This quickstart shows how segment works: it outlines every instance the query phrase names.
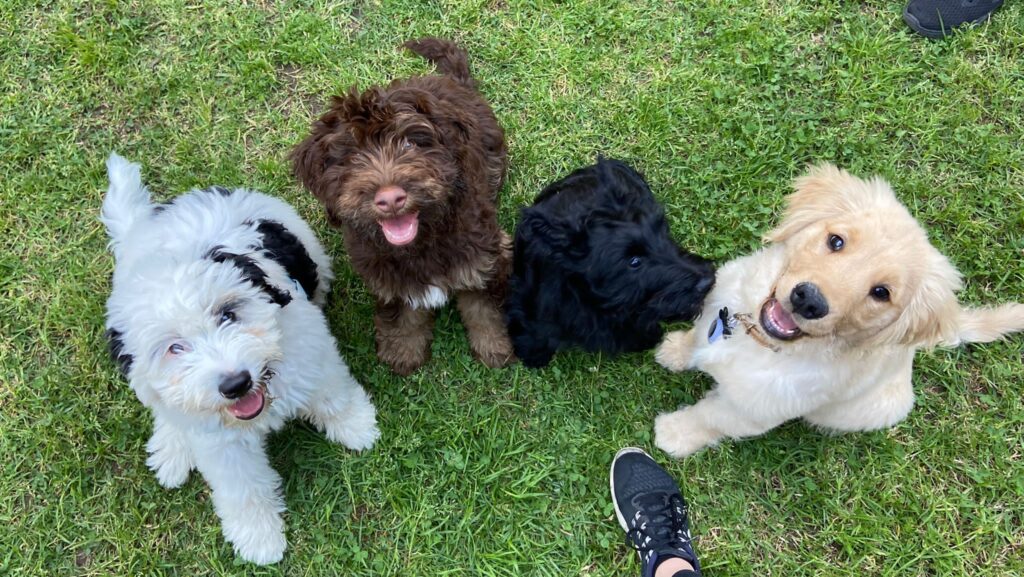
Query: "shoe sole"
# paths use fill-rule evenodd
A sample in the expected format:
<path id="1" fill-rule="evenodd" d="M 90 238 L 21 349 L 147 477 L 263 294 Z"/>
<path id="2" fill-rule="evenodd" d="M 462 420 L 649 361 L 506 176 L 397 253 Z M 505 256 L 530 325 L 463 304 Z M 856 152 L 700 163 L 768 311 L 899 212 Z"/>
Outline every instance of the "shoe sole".
<path id="1" fill-rule="evenodd" d="M 904 9 L 903 14 L 903 18 L 906 24 L 915 32 L 925 37 L 933 39 L 942 39 L 952 35 L 959 29 L 965 27 L 973 27 L 984 23 L 991 17 L 995 10 L 984 15 L 972 21 L 962 23 L 956 27 L 939 30 L 925 28 L 915 16 L 909 12 L 909 4 Z"/>
<path id="2" fill-rule="evenodd" d="M 614 510 L 620 526 L 623 530 L 628 532 L 628 525 L 619 508 L 615 495 L 615 484 L 613 472 L 616 463 L 620 457 L 626 454 L 639 453 L 649 457 L 651 456 L 641 449 L 634 447 L 626 447 L 618 451 L 613 459 L 609 472 L 610 487 Z"/>

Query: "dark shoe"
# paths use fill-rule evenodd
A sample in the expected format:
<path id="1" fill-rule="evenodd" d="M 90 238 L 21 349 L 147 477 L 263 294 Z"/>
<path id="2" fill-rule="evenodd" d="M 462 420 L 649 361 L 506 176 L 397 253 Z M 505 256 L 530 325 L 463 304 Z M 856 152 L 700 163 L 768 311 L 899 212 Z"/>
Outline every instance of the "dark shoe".
<path id="1" fill-rule="evenodd" d="M 905 8 L 903 14 L 904 21 L 916 32 L 928 38 L 942 38 L 953 33 L 955 29 L 965 24 L 974 25 L 982 23 L 988 19 L 992 13 L 1003 5 L 1003 0 L 911 0 Z"/>
<path id="2" fill-rule="evenodd" d="M 639 448 L 624 448 L 617 453 L 611 465 L 610 481 L 612 498 L 618 520 L 627 537 L 627 542 L 637 550 L 640 558 L 643 577 L 652 577 L 658 562 L 670 557 L 678 557 L 689 562 L 695 569 L 694 575 L 700 575 L 700 566 L 692 546 L 687 513 L 688 507 L 674 479 L 648 455 Z"/>

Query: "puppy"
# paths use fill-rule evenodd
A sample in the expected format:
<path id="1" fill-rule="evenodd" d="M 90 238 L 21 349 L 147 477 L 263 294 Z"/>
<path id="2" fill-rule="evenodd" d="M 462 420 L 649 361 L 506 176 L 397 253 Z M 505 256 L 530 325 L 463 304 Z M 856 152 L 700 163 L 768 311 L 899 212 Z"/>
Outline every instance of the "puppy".
<path id="1" fill-rule="evenodd" d="M 514 266 L 506 308 L 508 324 L 516 355 L 529 367 L 545 367 L 558 349 L 573 345 L 610 354 L 645 350 L 655 346 L 662 337 L 661 321 L 692 319 L 699 312 L 702 301 L 715 282 L 712 264 L 679 248 L 671 238 L 661 205 L 656 201 L 643 177 L 622 161 L 599 159 L 597 164 L 580 169 L 543 189 L 532 207 L 524 209 L 515 233 Z"/>
<path id="2" fill-rule="evenodd" d="M 913 404 L 912 365 L 916 349 L 967 342 L 988 342 L 1024 328 L 1024 305 L 1013 304 L 981 309 L 961 308 L 954 293 L 962 287 L 959 272 L 929 242 L 924 231 L 881 178 L 862 180 L 825 163 L 797 180 L 781 225 L 766 236 L 767 248 L 725 264 L 718 272 L 717 284 L 704 305 L 702 327 L 669 334 L 656 352 L 657 362 L 674 371 L 695 368 L 714 376 L 716 387 L 697 404 L 656 418 L 656 445 L 676 457 L 684 457 L 725 437 L 739 438 L 762 434 L 787 420 L 800 417 L 814 425 L 834 431 L 865 431 L 893 426 L 907 415 Z"/>
<path id="3" fill-rule="evenodd" d="M 324 206 L 331 224 L 343 229 L 346 248 L 353 266 L 376 298 L 375 326 L 378 357 L 398 374 L 409 375 L 429 360 L 435 310 L 455 297 L 475 355 L 489 367 L 503 366 L 514 360 L 500 308 L 505 295 L 512 243 L 496 222 L 496 199 L 506 171 L 506 148 L 503 131 L 470 75 L 465 52 L 449 42 L 431 38 L 407 42 L 405 47 L 435 63 L 442 75 L 398 79 L 385 88 L 374 87 L 360 93 L 354 88 L 344 97 L 334 97 L 329 111 L 313 124 L 312 133 L 292 153 L 294 173 Z"/>
<path id="4" fill-rule="evenodd" d="M 149 193 L 141 182 L 139 167 L 112 153 L 107 162 L 110 184 L 101 212 L 115 258 L 112 293 L 107 304 L 107 326 L 111 351 L 141 402 L 153 412 L 155 430 L 147 445 L 148 463 L 162 486 L 173 489 L 185 483 L 192 469 L 198 469 L 211 487 L 214 507 L 221 519 L 224 536 L 244 560 L 262 564 L 280 561 L 286 548 L 280 478 L 270 466 L 264 448 L 266 436 L 294 417 L 305 417 L 334 441 L 356 450 L 368 449 L 379 436 L 373 404 L 342 361 L 321 309 L 333 276 L 328 257 L 307 224 L 285 202 L 251 191 L 219 188 L 192 192 L 164 204 L 151 205 Z"/>

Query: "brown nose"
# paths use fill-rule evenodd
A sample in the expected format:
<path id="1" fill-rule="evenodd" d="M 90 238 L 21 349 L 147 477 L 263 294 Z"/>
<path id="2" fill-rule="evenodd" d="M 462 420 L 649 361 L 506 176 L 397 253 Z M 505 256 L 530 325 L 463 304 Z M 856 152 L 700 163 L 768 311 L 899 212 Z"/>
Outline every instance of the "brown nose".
<path id="1" fill-rule="evenodd" d="M 392 212 L 400 210 L 404 205 L 407 197 L 406 193 L 402 188 L 395 186 L 386 186 L 377 191 L 374 198 L 374 205 L 380 210 L 387 212 Z"/>

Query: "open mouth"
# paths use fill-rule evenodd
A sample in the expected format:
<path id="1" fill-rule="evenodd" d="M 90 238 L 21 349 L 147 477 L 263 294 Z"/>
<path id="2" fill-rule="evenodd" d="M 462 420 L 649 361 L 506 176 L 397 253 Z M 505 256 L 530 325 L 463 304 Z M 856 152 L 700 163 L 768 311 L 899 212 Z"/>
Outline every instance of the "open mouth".
<path id="1" fill-rule="evenodd" d="M 774 338 L 785 341 L 794 340 L 804 334 L 797 325 L 792 315 L 786 311 L 780 302 L 773 296 L 768 299 L 762 307 L 760 314 L 760 323 L 765 332 Z"/>
<path id="2" fill-rule="evenodd" d="M 397 246 L 406 245 L 414 240 L 418 231 L 418 213 L 414 212 L 391 218 L 378 220 L 378 222 L 387 241 L 391 244 Z"/>
<path id="3" fill-rule="evenodd" d="M 266 390 L 264 385 L 260 384 L 255 386 L 244 396 L 236 400 L 233 404 L 228 407 L 228 411 L 236 418 L 240 420 L 250 420 L 258 416 L 264 409 L 266 402 L 265 394 Z"/>

